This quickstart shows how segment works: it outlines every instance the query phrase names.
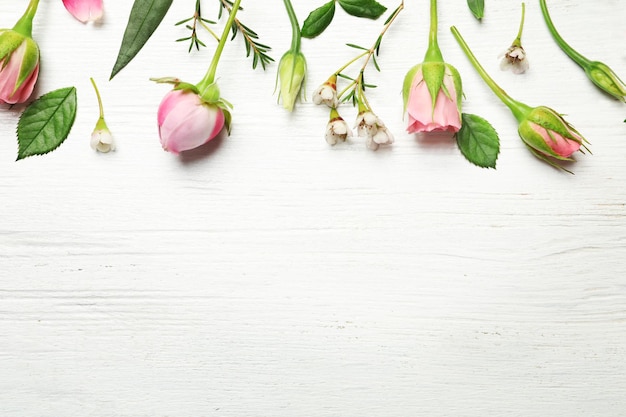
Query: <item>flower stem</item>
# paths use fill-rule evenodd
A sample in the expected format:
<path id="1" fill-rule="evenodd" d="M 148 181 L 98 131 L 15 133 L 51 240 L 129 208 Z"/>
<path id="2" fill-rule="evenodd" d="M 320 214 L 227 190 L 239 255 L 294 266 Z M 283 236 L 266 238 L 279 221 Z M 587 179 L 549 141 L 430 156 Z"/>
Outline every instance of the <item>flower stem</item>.
<path id="1" fill-rule="evenodd" d="M 430 0 L 430 22 L 429 43 L 427 51 L 425 57 L 424 62 L 443 62 L 443 58 L 442 54 L 438 45 L 437 33 L 438 29 L 437 6 L 437 0 Z"/>
<path id="2" fill-rule="evenodd" d="M 35 15 L 37 11 L 39 0 L 30 0 L 29 4 L 26 10 L 23 15 L 18 21 L 13 28 L 13 30 L 23 35 L 28 37 L 32 37 L 32 22 Z"/>
<path id="3" fill-rule="evenodd" d="M 198 88 L 201 93 L 212 84 L 214 83 L 218 64 L 227 40 L 241 2 L 241 0 L 235 0 L 232 8 L 229 14 L 229 17 L 224 28 L 220 39 L 209 68 L 205 76 L 197 85 Z"/>
<path id="4" fill-rule="evenodd" d="M 585 57 L 576 51 L 568 44 L 564 40 L 557 31 L 553 23 L 549 14 L 545 0 L 540 0 L 540 4 L 542 13 L 545 21 L 551 34 L 561 49 L 574 61 L 579 65 L 584 68 L 590 64 L 590 60 Z"/>
<path id="5" fill-rule="evenodd" d="M 92 84 L 96 94 L 98 102 L 99 108 L 99 115 L 100 119 L 104 119 L 104 114 L 102 100 L 100 95 L 99 90 L 93 78 L 89 78 Z"/>
<path id="6" fill-rule="evenodd" d="M 521 19 L 517 36 L 514 41 L 513 44 L 515 46 L 521 46 L 521 41 L 523 30 L 525 18 L 525 4 L 526 3 L 522 2 L 522 12 Z"/>
<path id="7" fill-rule="evenodd" d="M 511 110 L 518 121 L 522 121 L 532 108 L 511 98 L 504 90 L 497 85 L 495 81 L 491 78 L 480 64 L 455 26 L 451 26 L 450 30 L 473 66 L 485 82 L 504 104 Z"/>
<path id="8" fill-rule="evenodd" d="M 291 23 L 292 29 L 292 41 L 290 51 L 296 54 L 300 52 L 301 38 L 301 33 L 299 23 L 297 17 L 290 0 L 284 0 L 284 4 Z"/>

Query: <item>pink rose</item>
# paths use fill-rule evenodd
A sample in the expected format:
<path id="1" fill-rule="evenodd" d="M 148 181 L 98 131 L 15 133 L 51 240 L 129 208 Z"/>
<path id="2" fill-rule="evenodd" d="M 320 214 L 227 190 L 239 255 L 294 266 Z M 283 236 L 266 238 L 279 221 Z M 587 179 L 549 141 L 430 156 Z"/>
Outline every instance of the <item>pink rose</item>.
<path id="1" fill-rule="evenodd" d="M 103 16 L 103 0 L 63 0 L 63 3 L 66 8 L 75 18 L 84 23 L 98 20 Z"/>
<path id="2" fill-rule="evenodd" d="M 173 90 L 166 95 L 159 106 L 158 115 L 158 123 L 160 140 L 164 150 L 177 154 L 181 152 L 199 147 L 217 136 L 224 126 L 225 122 L 224 113 L 219 107 L 203 102 L 199 96 L 194 92 L 182 90 Z"/>
<path id="3" fill-rule="evenodd" d="M 546 157 L 550 157 L 562 160 L 570 160 L 573 153 L 580 150 L 581 146 L 584 146 L 585 139 L 557 112 L 550 108 L 543 106 L 531 108 L 519 126 L 519 134 L 521 138 L 534 154 L 542 159 Z"/>
<path id="4" fill-rule="evenodd" d="M 0 53 L 4 44 L 10 45 L 16 37 L 22 37 L 23 39 L 13 51 L 3 51 L 8 52 L 5 56 L 0 56 L 0 102 L 12 104 L 25 102 L 31 95 L 38 78 L 39 70 L 39 50 L 37 44 L 30 38 L 26 38 L 12 31 L 0 31 Z"/>
<path id="5" fill-rule="evenodd" d="M 408 94 L 408 100 L 406 105 L 408 118 L 409 120 L 407 130 L 410 133 L 439 131 L 458 132 L 461 126 L 461 117 L 459 107 L 457 101 L 458 97 L 453 73 L 446 68 L 441 88 L 439 89 L 433 108 L 433 102 L 432 97 L 423 76 L 423 66 L 428 65 L 423 63 L 413 76 Z"/>

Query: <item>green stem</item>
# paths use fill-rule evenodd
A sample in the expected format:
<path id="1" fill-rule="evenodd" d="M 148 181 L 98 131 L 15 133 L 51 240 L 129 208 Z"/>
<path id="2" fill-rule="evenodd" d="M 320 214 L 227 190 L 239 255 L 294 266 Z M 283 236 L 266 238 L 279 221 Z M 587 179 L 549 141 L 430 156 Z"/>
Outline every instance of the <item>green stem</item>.
<path id="1" fill-rule="evenodd" d="M 545 0 L 540 0 L 540 4 L 542 13 L 545 21 L 551 34 L 561 49 L 574 61 L 579 65 L 584 68 L 588 66 L 592 62 L 576 51 L 568 44 L 564 40 L 557 31 L 553 23 L 549 14 Z"/>
<path id="2" fill-rule="evenodd" d="M 361 53 L 349 61 L 337 70 L 333 75 L 337 75 L 343 71 L 355 62 L 357 61 L 361 58 L 369 54 L 369 50 Z"/>
<path id="3" fill-rule="evenodd" d="M 514 41 L 513 44 L 515 46 L 521 46 L 521 41 L 523 30 L 525 18 L 525 4 L 526 3 L 522 2 L 522 14 L 520 23 L 517 36 Z"/>
<path id="4" fill-rule="evenodd" d="M 102 120 L 104 118 L 104 114 L 102 100 L 97 86 L 93 78 L 90 78 L 90 80 L 92 84 L 96 94 L 98 102 L 99 108 L 99 115 Z"/>
<path id="5" fill-rule="evenodd" d="M 32 37 L 32 22 L 35 15 L 37 11 L 39 0 L 30 0 L 28 7 L 23 15 L 18 21 L 13 28 L 13 30 L 23 35 L 23 36 Z"/>
<path id="6" fill-rule="evenodd" d="M 297 17 L 290 0 L 284 0 L 284 4 L 289 17 L 292 28 L 292 41 L 290 51 L 296 54 L 300 52 L 301 38 L 301 33 L 299 23 Z"/>
<path id="7" fill-rule="evenodd" d="M 455 26 L 450 28 L 455 38 L 474 67 L 484 81 L 500 99 L 513 113 L 517 120 L 521 122 L 532 108 L 511 98 L 504 90 L 497 85 L 495 81 L 491 78 L 480 64 Z"/>
<path id="8" fill-rule="evenodd" d="M 209 68 L 205 76 L 197 85 L 198 88 L 201 94 L 212 84 L 214 83 L 218 64 L 229 35 L 233 23 L 241 2 L 241 0 L 235 0 L 229 14 L 229 17 L 224 28 L 216 50 Z"/>
<path id="9" fill-rule="evenodd" d="M 443 58 L 442 54 L 438 45 L 437 34 L 438 29 L 437 6 L 437 0 L 430 0 L 430 22 L 429 43 L 427 51 L 425 57 L 424 62 L 443 62 Z"/>

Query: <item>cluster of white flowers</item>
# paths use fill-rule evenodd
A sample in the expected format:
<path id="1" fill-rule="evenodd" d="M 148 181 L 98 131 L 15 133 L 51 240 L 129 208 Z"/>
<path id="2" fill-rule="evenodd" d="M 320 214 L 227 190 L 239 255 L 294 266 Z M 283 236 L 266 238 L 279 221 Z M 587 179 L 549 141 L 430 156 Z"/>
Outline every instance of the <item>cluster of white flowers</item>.
<path id="1" fill-rule="evenodd" d="M 336 87 L 336 76 L 332 76 L 323 84 L 314 91 L 312 99 L 314 103 L 318 105 L 323 104 L 331 108 L 330 119 L 326 127 L 325 138 L 330 145 L 335 145 L 341 142 L 345 142 L 348 138 L 353 136 L 353 132 L 345 121 L 339 114 L 337 110 L 339 103 Z M 393 136 L 381 120 L 370 109 L 363 110 L 358 114 L 354 128 L 358 136 L 367 138 L 366 143 L 367 147 L 372 150 L 377 150 L 380 145 L 385 145 L 392 144 L 394 140 Z"/>
<path id="2" fill-rule="evenodd" d="M 364 111 L 359 114 L 356 120 L 355 126 L 358 136 L 367 138 L 366 144 L 369 149 L 376 150 L 378 149 L 380 145 L 388 145 L 394 142 L 393 136 L 384 124 L 380 118 L 370 111 Z"/>

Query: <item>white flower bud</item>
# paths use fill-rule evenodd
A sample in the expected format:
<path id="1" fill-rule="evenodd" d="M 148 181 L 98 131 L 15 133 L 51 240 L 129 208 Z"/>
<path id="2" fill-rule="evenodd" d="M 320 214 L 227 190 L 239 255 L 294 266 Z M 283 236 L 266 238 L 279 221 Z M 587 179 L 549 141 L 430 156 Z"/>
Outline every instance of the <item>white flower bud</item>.
<path id="1" fill-rule="evenodd" d="M 347 138 L 352 136 L 352 132 L 349 128 L 346 122 L 340 117 L 330 120 L 327 126 L 325 138 L 329 145 L 334 145 L 340 142 L 344 142 Z"/>

